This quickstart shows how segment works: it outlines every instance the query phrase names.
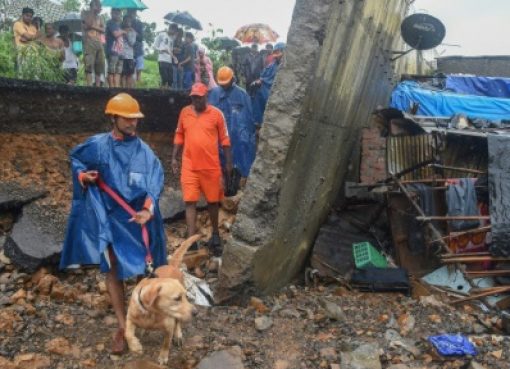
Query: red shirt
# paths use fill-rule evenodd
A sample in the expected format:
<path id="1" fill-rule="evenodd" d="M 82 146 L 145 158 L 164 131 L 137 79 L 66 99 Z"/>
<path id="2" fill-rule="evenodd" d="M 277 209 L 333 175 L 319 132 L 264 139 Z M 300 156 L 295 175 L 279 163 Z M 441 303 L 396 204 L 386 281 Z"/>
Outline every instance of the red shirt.
<path id="1" fill-rule="evenodd" d="M 189 170 L 199 170 L 220 169 L 219 146 L 230 146 L 230 141 L 226 124 L 223 114 L 220 110 L 215 107 L 208 104 L 205 111 L 197 114 L 192 105 L 187 106 L 181 111 L 174 139 L 174 144 L 179 145 L 184 145 L 182 163 L 182 167 Z"/>

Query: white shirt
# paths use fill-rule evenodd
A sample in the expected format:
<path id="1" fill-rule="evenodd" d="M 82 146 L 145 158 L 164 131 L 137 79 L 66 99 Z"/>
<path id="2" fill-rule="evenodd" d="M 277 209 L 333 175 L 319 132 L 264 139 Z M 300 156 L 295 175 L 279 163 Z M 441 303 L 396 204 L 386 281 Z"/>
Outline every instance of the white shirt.
<path id="1" fill-rule="evenodd" d="M 173 53 L 172 54 L 173 48 L 173 39 L 169 36 L 167 32 L 162 32 L 157 35 L 154 43 L 154 47 L 158 52 L 158 61 L 161 62 L 172 63 Z"/>
<path id="2" fill-rule="evenodd" d="M 72 43 L 73 42 L 69 41 L 69 45 L 68 47 L 64 47 L 64 53 L 65 55 L 63 63 L 63 69 L 77 69 L 78 67 L 78 59 L 76 55 L 73 51 L 72 48 Z"/>

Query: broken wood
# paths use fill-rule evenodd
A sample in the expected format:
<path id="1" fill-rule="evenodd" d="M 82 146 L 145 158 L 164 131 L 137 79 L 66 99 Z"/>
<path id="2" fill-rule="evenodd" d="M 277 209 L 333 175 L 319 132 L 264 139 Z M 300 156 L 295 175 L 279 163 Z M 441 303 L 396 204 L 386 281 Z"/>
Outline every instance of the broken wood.
<path id="1" fill-rule="evenodd" d="M 492 262 L 505 262 L 510 261 L 510 257 L 502 257 L 484 256 L 480 256 L 464 257 L 458 256 L 460 257 L 443 258 L 442 257 L 441 262 L 445 264 L 466 263 Z"/>
<path id="2" fill-rule="evenodd" d="M 456 304 L 460 303 L 474 300 L 490 296 L 507 292 L 510 292 L 510 286 L 503 286 L 500 288 L 496 289 L 492 289 L 488 291 L 474 295 L 456 300 L 451 302 L 451 304 Z"/>
<path id="3" fill-rule="evenodd" d="M 416 210 L 420 215 L 422 217 L 426 218 L 426 214 L 424 212 L 421 208 L 412 197 L 405 187 L 401 182 L 396 176 L 392 174 L 392 178 L 394 182 L 398 185 L 402 192 L 407 198 L 411 203 Z M 430 220 L 425 220 L 427 228 L 431 231 L 433 237 L 439 240 L 437 242 L 443 249 L 449 253 L 451 253 L 451 251 L 446 243 L 441 239 L 442 237 L 441 233 L 437 230 Z"/>
<path id="4" fill-rule="evenodd" d="M 429 166 L 435 168 L 461 172 L 475 174 L 487 174 L 487 172 L 485 171 L 475 170 L 477 169 L 464 168 L 448 166 L 437 164 L 429 164 Z"/>
<path id="5" fill-rule="evenodd" d="M 471 253 L 467 253 L 449 254 L 444 254 L 440 255 L 440 257 L 445 259 L 450 258 L 472 256 L 488 256 L 492 255 L 488 252 L 475 252 Z"/>
<path id="6" fill-rule="evenodd" d="M 464 273 L 466 278 L 474 279 L 477 278 L 495 277 L 504 276 L 510 276 L 510 270 L 489 270 L 485 271 L 469 271 Z"/>
<path id="7" fill-rule="evenodd" d="M 492 226 L 491 225 L 483 227 L 469 230 L 461 232 L 453 232 L 441 238 L 444 240 L 448 240 L 462 236 L 467 235 L 480 233 L 490 231 Z M 433 240 L 435 241 L 430 241 L 430 243 L 434 243 L 438 240 Z M 462 254 L 463 256 L 467 256 L 467 254 Z M 451 254 L 454 255 L 458 255 L 456 254 Z"/>
<path id="8" fill-rule="evenodd" d="M 432 216 L 420 215 L 422 216 L 417 216 L 416 219 L 420 221 L 446 221 L 465 220 L 490 220 L 490 216 Z"/>

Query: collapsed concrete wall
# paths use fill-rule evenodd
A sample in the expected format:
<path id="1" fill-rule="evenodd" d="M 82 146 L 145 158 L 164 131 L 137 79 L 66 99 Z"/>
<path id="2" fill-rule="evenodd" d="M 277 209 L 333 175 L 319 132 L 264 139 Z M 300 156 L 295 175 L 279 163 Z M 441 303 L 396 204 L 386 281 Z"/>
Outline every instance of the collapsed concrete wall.
<path id="1" fill-rule="evenodd" d="M 78 87 L 42 82 L 0 78 L 0 132 L 15 132 L 61 134 L 70 134 L 86 132 L 99 132 L 109 129 L 109 124 L 104 115 L 104 109 L 108 99 L 123 90 L 119 89 L 94 88 L 90 87 Z M 140 103 L 145 118 L 139 128 L 143 132 L 165 132 L 174 133 L 179 113 L 183 106 L 189 104 L 189 98 L 184 92 L 152 89 L 132 89 L 127 92 L 136 98 Z"/>
<path id="2" fill-rule="evenodd" d="M 401 50 L 400 24 L 407 11 L 406 0 L 347 0 L 343 1 L 321 0 L 311 1 L 297 0 L 289 34 L 285 64 L 279 72 L 269 101 L 257 156 L 232 232 L 232 236 L 225 248 L 217 298 L 223 301 L 252 286 L 263 292 L 270 292 L 289 282 L 302 268 L 321 224 L 324 220 L 343 182 L 360 135 L 360 129 L 367 123 L 371 111 L 378 105 L 386 105 L 400 66 L 391 62 L 391 50 Z"/>

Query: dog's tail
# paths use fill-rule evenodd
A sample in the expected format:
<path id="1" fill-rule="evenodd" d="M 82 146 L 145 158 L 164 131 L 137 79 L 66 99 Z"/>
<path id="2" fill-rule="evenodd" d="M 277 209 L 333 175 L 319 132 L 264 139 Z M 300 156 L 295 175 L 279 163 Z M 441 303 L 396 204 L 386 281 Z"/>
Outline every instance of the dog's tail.
<path id="1" fill-rule="evenodd" d="M 191 246 L 194 242 L 198 241 L 201 237 L 200 235 L 193 235 L 184 241 L 175 251 L 172 255 L 168 265 L 173 266 L 177 268 L 179 268 L 182 263 L 183 258 L 187 251 Z"/>

